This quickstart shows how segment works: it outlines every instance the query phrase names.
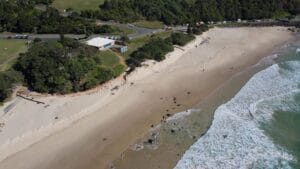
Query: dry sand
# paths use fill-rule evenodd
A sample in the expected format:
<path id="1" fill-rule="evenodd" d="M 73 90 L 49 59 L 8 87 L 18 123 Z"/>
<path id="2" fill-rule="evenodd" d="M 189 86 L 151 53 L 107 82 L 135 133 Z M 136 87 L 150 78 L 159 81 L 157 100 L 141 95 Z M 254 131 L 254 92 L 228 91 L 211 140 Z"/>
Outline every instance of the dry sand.
<path id="1" fill-rule="evenodd" d="M 139 69 L 130 76 L 125 84 L 120 78 L 92 91 L 74 95 L 64 96 L 33 96 L 38 100 L 46 103 L 45 105 L 37 104 L 18 98 L 6 104 L 0 111 L 0 123 L 5 123 L 1 130 L 0 137 L 0 169 L 62 169 L 103 168 L 107 166 L 138 139 L 144 136 L 152 124 L 158 124 L 163 116 L 168 112 L 178 112 L 189 108 L 203 99 L 236 73 L 256 63 L 264 56 L 270 53 L 273 48 L 286 42 L 294 36 L 284 28 L 274 27 L 267 28 L 215 28 L 201 36 L 197 37 L 195 41 L 184 47 L 184 51 L 177 49 L 168 55 L 166 60 L 160 63 L 150 61 L 146 62 L 147 66 Z M 173 102 L 175 96 L 180 106 L 175 106 Z M 12 107 L 10 111 L 5 111 L 6 106 Z M 115 86 L 119 86 L 118 90 L 111 91 Z"/>

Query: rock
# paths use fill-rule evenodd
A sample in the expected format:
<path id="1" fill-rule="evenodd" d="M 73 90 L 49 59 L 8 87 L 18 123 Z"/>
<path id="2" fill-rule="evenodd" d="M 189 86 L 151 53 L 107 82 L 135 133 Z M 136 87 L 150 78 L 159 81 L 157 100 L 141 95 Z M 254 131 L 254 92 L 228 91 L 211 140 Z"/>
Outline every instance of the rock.
<path id="1" fill-rule="evenodd" d="M 146 141 L 150 144 L 153 144 L 154 142 L 154 140 L 152 139 L 148 139 L 148 141 Z"/>

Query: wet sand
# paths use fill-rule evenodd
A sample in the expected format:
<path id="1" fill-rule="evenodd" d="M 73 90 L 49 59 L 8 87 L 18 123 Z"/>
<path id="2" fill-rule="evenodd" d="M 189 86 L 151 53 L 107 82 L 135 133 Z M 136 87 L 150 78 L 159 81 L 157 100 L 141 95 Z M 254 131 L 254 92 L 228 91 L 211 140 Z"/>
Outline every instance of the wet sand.
<path id="1" fill-rule="evenodd" d="M 209 128 L 213 119 L 214 112 L 220 105 L 225 103 L 231 99 L 245 84 L 253 75 L 274 63 L 271 52 L 268 57 L 262 59 L 259 63 L 244 70 L 238 73 L 228 80 L 221 86 L 214 91 L 202 101 L 190 109 L 176 114 L 178 118 L 168 117 L 168 114 L 165 115 L 166 119 L 158 125 L 151 128 L 147 134 L 124 152 L 121 157 L 115 160 L 111 166 L 106 168 L 109 169 L 113 167 L 116 169 L 170 169 L 174 168 L 177 163 L 181 158 L 187 149 L 204 134 Z M 277 49 L 273 51 L 276 53 Z"/>
<path id="2" fill-rule="evenodd" d="M 0 168 L 7 169 L 83 169 L 87 168 L 92 169 L 98 169 L 107 167 L 111 167 L 113 160 L 122 157 L 123 152 L 130 146 L 135 144 L 137 140 L 143 138 L 152 125 L 157 125 L 167 113 L 172 114 L 178 112 L 187 110 L 203 100 L 223 84 L 235 74 L 256 63 L 264 56 L 270 53 L 273 48 L 286 42 L 292 38 L 291 33 L 287 32 L 285 28 L 271 27 L 273 28 L 216 28 L 211 30 L 203 36 L 209 39 L 207 42 L 201 45 L 198 44 L 172 63 L 165 67 L 155 69 L 151 66 L 140 71 L 146 71 L 144 78 L 129 78 L 129 83 L 132 82 L 133 84 L 128 85 L 121 90 L 111 99 L 100 106 L 90 114 L 74 122 L 69 126 L 64 129 L 54 133 L 27 148 L 12 155 L 0 162 Z M 203 112 L 203 123 L 194 125 L 203 125 L 204 132 L 211 121 L 211 114 Z M 83 103 L 87 100 L 81 99 Z M 176 104 L 173 102 L 176 97 Z M 136 163 L 135 159 L 132 163 Z M 159 65 L 162 63 L 155 63 Z"/>

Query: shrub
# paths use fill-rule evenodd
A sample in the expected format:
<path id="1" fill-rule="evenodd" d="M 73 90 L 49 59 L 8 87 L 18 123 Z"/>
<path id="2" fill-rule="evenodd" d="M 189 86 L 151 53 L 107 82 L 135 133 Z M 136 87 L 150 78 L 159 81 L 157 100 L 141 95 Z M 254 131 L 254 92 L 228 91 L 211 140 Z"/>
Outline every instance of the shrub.
<path id="1" fill-rule="evenodd" d="M 172 33 L 172 34 L 168 40 L 172 42 L 172 44 L 177 45 L 183 46 L 186 45 L 186 44 L 196 38 L 193 35 L 181 33 Z"/>

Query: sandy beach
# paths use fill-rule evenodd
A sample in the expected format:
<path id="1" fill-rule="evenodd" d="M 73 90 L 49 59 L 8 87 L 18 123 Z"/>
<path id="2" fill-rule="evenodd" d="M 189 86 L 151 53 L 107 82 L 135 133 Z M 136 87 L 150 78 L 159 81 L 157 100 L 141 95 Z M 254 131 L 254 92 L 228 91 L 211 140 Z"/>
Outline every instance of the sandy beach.
<path id="1" fill-rule="evenodd" d="M 171 114 L 186 110 L 202 100 L 209 95 L 232 76 L 246 68 L 257 63 L 263 57 L 269 54 L 276 47 L 282 45 L 294 37 L 286 28 L 276 27 L 266 28 L 214 28 L 200 36 L 194 41 L 181 49 L 175 48 L 174 52 L 168 54 L 167 59 L 162 62 L 147 61 L 142 68 L 138 69 L 129 76 L 125 83 L 121 77 L 88 92 L 65 96 L 43 96 L 30 92 L 31 97 L 46 104 L 37 104 L 17 97 L 0 108 L 0 121 L 1 125 L 0 142 L 0 169 L 80 169 L 87 168 L 96 169 L 109 167 L 112 161 L 120 157 L 125 150 L 148 132 L 152 125 L 157 125 L 167 113 Z M 176 97 L 176 104 L 173 103 Z"/>

